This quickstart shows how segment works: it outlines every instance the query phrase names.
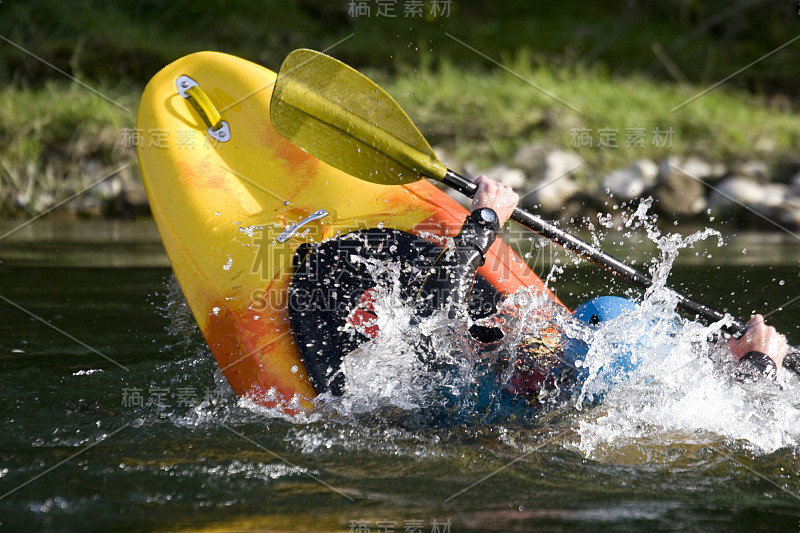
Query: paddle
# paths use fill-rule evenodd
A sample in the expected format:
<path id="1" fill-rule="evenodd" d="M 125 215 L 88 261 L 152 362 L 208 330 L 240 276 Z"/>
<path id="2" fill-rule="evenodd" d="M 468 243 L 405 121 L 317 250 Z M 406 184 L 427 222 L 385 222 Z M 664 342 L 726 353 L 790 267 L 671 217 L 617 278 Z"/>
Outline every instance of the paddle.
<path id="1" fill-rule="evenodd" d="M 412 183 L 424 177 L 434 179 L 470 197 L 474 195 L 476 187 L 470 180 L 448 169 L 440 162 L 422 134 L 396 102 L 379 86 L 352 68 L 326 55 L 312 50 L 300 49 L 289 54 L 281 66 L 273 91 L 271 103 L 271 120 L 275 129 L 285 138 L 317 158 L 357 178 L 375 183 L 393 185 Z M 521 208 L 516 208 L 511 219 L 569 250 L 644 289 L 654 284 L 651 278 Z M 722 320 L 726 315 L 676 292 L 678 309 L 710 322 Z M 800 375 L 799 357 L 794 354 L 786 357 L 784 365 Z M 735 320 L 726 330 L 733 333 L 743 332 L 747 326 Z"/>

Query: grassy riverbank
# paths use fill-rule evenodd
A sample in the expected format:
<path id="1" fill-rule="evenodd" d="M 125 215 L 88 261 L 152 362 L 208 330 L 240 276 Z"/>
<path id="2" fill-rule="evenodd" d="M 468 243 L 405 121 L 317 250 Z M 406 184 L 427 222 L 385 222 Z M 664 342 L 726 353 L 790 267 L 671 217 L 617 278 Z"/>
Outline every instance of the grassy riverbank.
<path id="1" fill-rule="evenodd" d="M 698 155 L 715 164 L 759 160 L 770 164 L 770 177 L 784 179 L 797 169 L 798 134 L 795 125 L 800 102 L 795 96 L 800 78 L 794 63 L 797 35 L 791 29 L 800 17 L 791 3 L 767 1 L 742 2 L 681 0 L 587 2 L 568 0 L 554 3 L 507 0 L 503 2 L 427 1 L 400 0 L 389 13 L 375 1 L 273 0 L 195 2 L 191 0 L 138 0 L 129 2 L 32 0 L 0 3 L 0 217 L 38 214 L 112 173 L 119 171 L 64 206 L 69 210 L 90 216 L 126 214 L 125 202 L 143 201 L 129 132 L 135 127 L 137 101 L 146 82 L 159 69 L 183 55 L 200 50 L 215 50 L 240 56 L 276 70 L 288 52 L 301 46 L 324 50 L 360 69 L 368 69 L 403 106 L 447 161 L 478 171 L 500 163 L 512 166 L 520 146 L 536 150 L 570 149 L 585 161 L 576 177 L 590 187 L 608 171 L 644 157 L 658 161 L 670 155 Z M 684 106 L 686 101 L 725 78 L 723 85 Z M 127 190 L 133 191 L 131 198 L 118 199 Z M 508 72 L 492 64 L 501 60 Z"/>
<path id="2" fill-rule="evenodd" d="M 697 97 L 709 87 L 658 82 L 639 76 L 615 76 L 600 68 L 589 68 L 578 65 L 562 68 L 552 66 L 544 60 L 520 54 L 508 64 L 509 72 L 497 68 L 489 73 L 465 70 L 445 64 L 439 68 L 408 71 L 386 83 L 385 87 L 412 117 L 432 144 L 445 148 L 457 162 L 473 162 L 483 169 L 494 163 L 509 163 L 514 153 L 525 143 L 539 142 L 547 147 L 574 150 L 584 158 L 586 179 L 599 179 L 606 172 L 641 157 L 658 160 L 673 154 L 701 156 L 712 162 L 732 164 L 755 159 L 767 161 L 779 175 L 787 173 L 800 159 L 795 154 L 800 142 L 796 113 L 780 98 L 768 99 L 720 87 Z"/>
<path id="3" fill-rule="evenodd" d="M 104 200 L 110 200 L 122 185 L 132 186 L 138 179 L 134 151 L 124 146 L 121 136 L 126 129 L 134 126 L 138 91 L 126 90 L 115 96 L 114 103 L 76 84 L 50 83 L 36 89 L 0 88 L 0 216 L 31 215 L 42 212 L 120 168 L 115 180 L 101 183 L 66 207 L 87 215 L 105 214 L 101 208 Z"/>
<path id="4" fill-rule="evenodd" d="M 448 160 L 482 169 L 498 163 L 510 165 L 519 147 L 538 142 L 546 149 L 561 148 L 578 152 L 586 162 L 577 177 L 588 183 L 601 179 L 605 173 L 644 156 L 657 161 L 673 154 L 700 156 L 711 162 L 731 164 L 754 159 L 769 162 L 775 177 L 788 177 L 797 167 L 796 147 L 800 144 L 797 116 L 778 99 L 758 97 L 720 87 L 689 103 L 685 103 L 707 87 L 658 82 L 643 77 L 611 75 L 603 69 L 580 66 L 558 67 L 521 53 L 507 65 L 512 74 L 499 68 L 488 72 L 459 68 L 445 62 L 435 66 L 401 69 L 397 75 L 370 73 L 405 108 L 432 144 L 442 149 Z M 97 88 L 101 96 L 76 83 L 50 83 L 38 88 L 0 88 L 0 215 L 34 215 L 129 163 L 119 174 L 89 191 L 86 197 L 97 200 L 84 214 L 102 214 L 115 193 L 137 184 L 136 158 L 130 137 L 141 89 Z"/>

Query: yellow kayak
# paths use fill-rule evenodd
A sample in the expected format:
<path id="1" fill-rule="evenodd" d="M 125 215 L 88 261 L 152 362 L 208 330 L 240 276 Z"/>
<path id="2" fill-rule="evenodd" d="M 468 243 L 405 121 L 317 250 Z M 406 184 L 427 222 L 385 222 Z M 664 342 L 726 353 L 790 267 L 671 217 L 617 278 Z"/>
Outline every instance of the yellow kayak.
<path id="1" fill-rule="evenodd" d="M 269 104 L 276 73 L 248 61 L 222 53 L 204 52 L 186 56 L 165 67 L 147 84 L 138 113 L 139 163 L 152 211 L 172 267 L 195 318 L 222 371 L 236 393 L 270 407 L 278 406 L 290 414 L 311 407 L 322 386 L 304 363 L 309 360 L 308 346 L 321 350 L 314 328 L 340 328 L 340 324 L 325 322 L 344 318 L 357 325 L 359 316 L 339 305 L 326 308 L 327 314 L 309 316 L 309 310 L 325 307 L 326 293 L 312 303 L 315 285 L 324 286 L 327 273 L 307 274 L 315 252 L 354 235 L 385 254 L 384 243 L 399 244 L 393 251 L 402 255 L 423 242 L 434 248 L 442 245 L 442 237 L 455 236 L 468 212 L 433 185 L 423 181 L 407 185 L 379 185 L 365 182 L 326 165 L 282 138 L 270 125 Z M 504 242 L 497 240 L 478 272 L 479 280 L 503 297 L 524 286 L 547 292 L 540 280 Z M 368 299 L 370 280 L 356 276 L 347 304 Z M 370 328 L 357 328 L 364 339 L 370 336 Z"/>

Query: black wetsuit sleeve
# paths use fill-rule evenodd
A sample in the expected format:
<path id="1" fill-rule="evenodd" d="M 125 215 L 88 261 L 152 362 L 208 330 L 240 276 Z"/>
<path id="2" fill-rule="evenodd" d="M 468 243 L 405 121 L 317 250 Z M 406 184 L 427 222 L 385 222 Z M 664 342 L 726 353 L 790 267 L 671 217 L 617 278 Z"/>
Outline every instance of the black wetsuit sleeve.
<path id="1" fill-rule="evenodd" d="M 777 375 L 777 367 L 774 361 L 767 355 L 758 351 L 750 351 L 742 357 L 736 370 L 736 378 L 743 381 L 754 381 L 763 377 L 766 377 L 774 380 Z"/>
<path id="2" fill-rule="evenodd" d="M 486 253 L 496 239 L 496 232 L 489 226 L 480 223 L 470 216 L 466 220 L 458 234 L 453 240 L 453 245 L 444 249 L 433 263 L 416 299 L 417 314 L 422 317 L 427 317 L 438 311 L 445 311 L 449 318 L 454 319 L 464 310 L 474 282 L 477 269 L 483 264 Z"/>

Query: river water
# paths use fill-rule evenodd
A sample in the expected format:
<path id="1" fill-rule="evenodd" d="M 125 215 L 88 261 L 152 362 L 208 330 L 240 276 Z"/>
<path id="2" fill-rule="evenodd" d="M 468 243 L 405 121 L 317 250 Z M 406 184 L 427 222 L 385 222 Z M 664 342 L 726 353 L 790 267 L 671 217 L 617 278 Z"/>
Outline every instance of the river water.
<path id="1" fill-rule="evenodd" d="M 227 386 L 184 305 L 152 222 L 63 222 L 45 219 L 19 229 L 12 222 L 0 225 L 0 406 L 0 531 L 451 531 L 800 531 L 800 402 L 794 381 L 745 387 L 712 377 L 700 361 L 616 390 L 592 407 L 569 404 L 540 417 L 518 416 L 486 422 L 428 425 L 385 405 L 369 410 L 318 413 L 292 419 L 237 399 Z M 800 246 L 794 237 L 778 233 L 750 233 L 728 238 L 720 249 L 715 238 L 681 251 L 669 277 L 670 284 L 708 304 L 744 318 L 758 310 L 799 345 Z M 638 295 L 591 266 L 575 263 L 564 253 L 517 235 L 517 247 L 541 273 L 561 266 L 552 287 L 569 307 L 600 293 Z M 647 238 L 603 236 L 603 249 L 645 268 L 659 252 Z"/>

